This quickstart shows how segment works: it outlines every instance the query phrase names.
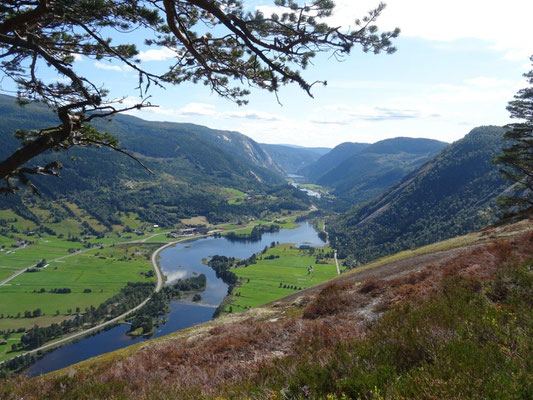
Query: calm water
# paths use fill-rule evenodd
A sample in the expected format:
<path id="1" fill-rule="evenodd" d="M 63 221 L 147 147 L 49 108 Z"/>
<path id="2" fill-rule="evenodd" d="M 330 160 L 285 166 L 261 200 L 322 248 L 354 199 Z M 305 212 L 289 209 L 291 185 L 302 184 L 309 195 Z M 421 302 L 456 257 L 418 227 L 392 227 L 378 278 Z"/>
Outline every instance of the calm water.
<path id="1" fill-rule="evenodd" d="M 291 185 L 306 193 L 309 196 L 321 199 L 321 194 L 317 192 L 310 189 L 300 187 L 300 183 L 294 182 L 292 182 Z"/>
<path id="2" fill-rule="evenodd" d="M 186 301 L 174 301 L 170 303 L 171 312 L 166 316 L 168 322 L 158 327 L 151 338 L 159 337 L 211 320 L 216 308 L 227 294 L 227 285 L 217 278 L 214 271 L 202 263 L 202 260 L 214 255 L 222 255 L 244 259 L 260 251 L 274 241 L 282 243 L 293 243 L 298 246 L 305 244 L 317 246 L 324 245 L 311 225 L 304 223 L 295 229 L 263 234 L 261 242 L 232 242 L 224 238 L 216 238 L 210 237 L 189 242 L 182 243 L 164 250 L 160 253 L 159 264 L 169 283 L 181 279 L 194 276 L 203 273 L 207 278 L 207 288 L 201 293 L 202 299 L 201 304 L 190 304 Z M 129 325 L 120 325 L 108 330 L 65 346 L 47 354 L 35 363 L 26 371 L 26 375 L 32 377 L 60 369 L 81 361 L 149 339 L 141 337 L 133 338 L 125 334 L 129 329 Z"/>

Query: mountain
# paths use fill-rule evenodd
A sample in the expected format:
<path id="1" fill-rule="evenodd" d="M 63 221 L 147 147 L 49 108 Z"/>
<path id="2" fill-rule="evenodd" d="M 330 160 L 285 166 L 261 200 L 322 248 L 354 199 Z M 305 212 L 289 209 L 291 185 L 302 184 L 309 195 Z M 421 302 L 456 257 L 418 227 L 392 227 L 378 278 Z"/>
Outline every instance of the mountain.
<path id="1" fill-rule="evenodd" d="M 332 149 L 326 148 L 309 148 L 290 145 L 268 144 L 260 144 L 272 158 L 276 164 L 280 166 L 283 171 L 287 174 L 296 174 L 301 169 L 315 162 L 322 156 Z"/>
<path id="2" fill-rule="evenodd" d="M 97 119 L 94 125 L 97 129 L 108 132 L 118 139 L 121 147 L 143 158 L 153 160 L 183 159 L 189 161 L 191 167 L 210 172 L 218 170 L 229 173 L 233 166 L 238 170 L 244 167 L 249 169 L 249 178 L 270 183 L 280 183 L 282 172 L 269 155 L 263 150 L 259 144 L 246 136 L 236 132 L 215 130 L 192 124 L 146 121 L 129 115 L 116 115 L 111 122 Z M 4 133 L 0 138 L 0 157 L 4 157 L 20 145 L 11 133 L 16 129 L 37 129 L 58 123 L 53 114 L 44 106 L 37 104 L 30 104 L 21 109 L 12 97 L 0 95 L 0 112 L 2 116 L 0 123 Z"/>
<path id="3" fill-rule="evenodd" d="M 448 144 L 435 140 L 400 137 L 381 141 L 370 145 L 346 159 L 325 173 L 317 179 L 316 183 L 333 189 L 333 194 L 344 199 L 354 205 L 363 203 L 374 198 L 399 181 L 406 175 L 427 161 L 444 148 Z"/>
<path id="4" fill-rule="evenodd" d="M 386 254 L 423 245 L 465 233 L 481 227 L 495 219 L 494 201 L 508 186 L 502 178 L 497 166 L 493 165 L 490 159 L 501 151 L 504 129 L 496 126 L 485 126 L 474 129 L 462 139 L 446 148 L 434 158 L 409 175 L 381 196 L 361 207 L 356 207 L 331 221 L 329 228 L 332 244 L 338 248 L 341 255 L 351 254 L 359 261 L 364 262 Z"/>
<path id="5" fill-rule="evenodd" d="M 31 177 L 45 198 L 53 200 L 64 197 L 83 207 L 109 227 L 116 222 L 114 216 L 117 210 L 136 212 L 145 220 L 170 225 L 182 218 L 192 215 L 203 215 L 222 220 L 231 215 L 257 211 L 262 207 L 271 207 L 264 203 L 248 207 L 242 204 L 227 204 L 232 188 L 247 193 L 265 193 L 285 182 L 280 169 L 267 152 L 255 141 L 237 132 L 219 131 L 196 125 L 165 122 L 152 122 L 126 115 L 117 115 L 111 122 L 99 120 L 93 125 L 100 130 L 108 132 L 118 139 L 121 146 L 133 154 L 153 171 L 155 175 L 150 175 L 133 160 L 112 150 L 89 148 L 75 148 L 65 152 L 50 152 L 37 158 L 32 164 L 43 164 L 57 159 L 65 166 L 59 179 L 45 176 Z M 12 133 L 17 129 L 38 129 L 57 124 L 56 119 L 49 109 L 39 104 L 30 104 L 21 109 L 12 97 L 0 96 L 0 159 L 5 158 L 20 145 Z M 2 207 L 23 207 L 15 196 L 10 196 Z M 284 200 L 274 196 L 272 202 Z M 283 189 L 283 196 L 288 196 L 287 191 Z"/>
<path id="6" fill-rule="evenodd" d="M 313 182 L 318 180 L 325 173 L 338 165 L 351 156 L 359 152 L 368 146 L 370 144 L 362 143 L 355 143 L 347 142 L 338 145 L 335 147 L 312 164 L 300 169 L 297 173 L 308 178 Z"/>
<path id="7" fill-rule="evenodd" d="M 184 154 L 192 158 L 197 157 L 200 150 L 195 147 L 202 146 L 202 151 L 210 151 L 204 146 L 213 145 L 218 151 L 222 150 L 226 154 L 237 158 L 251 167 L 260 167 L 279 174 L 283 172 L 267 152 L 256 142 L 250 138 L 237 132 L 216 130 L 202 126 L 188 123 L 161 122 L 147 121 L 129 115 L 117 115 L 111 124 L 101 121 L 94 123 L 98 128 L 108 130 L 126 147 L 130 150 L 149 157 L 166 158 L 172 158 Z M 151 146 L 147 146 L 147 139 Z"/>

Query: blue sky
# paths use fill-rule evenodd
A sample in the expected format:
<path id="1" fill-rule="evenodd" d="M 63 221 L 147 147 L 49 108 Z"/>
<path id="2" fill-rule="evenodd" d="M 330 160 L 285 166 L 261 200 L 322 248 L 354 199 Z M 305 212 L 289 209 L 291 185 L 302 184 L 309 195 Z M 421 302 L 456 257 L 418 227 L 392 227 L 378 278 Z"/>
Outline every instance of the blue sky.
<path id="1" fill-rule="evenodd" d="M 398 51 L 392 55 L 363 54 L 356 48 L 344 62 L 338 63 L 326 57 L 319 57 L 303 75 L 310 81 L 317 79 L 329 81 L 327 87 L 315 87 L 313 100 L 295 85 L 282 88 L 279 94 L 281 107 L 274 95 L 253 89 L 249 105 L 240 107 L 211 93 L 206 86 L 189 84 L 152 90 L 152 101 L 160 107 L 131 113 L 145 119 L 195 123 L 219 129 L 237 130 L 260 142 L 332 147 L 342 142 L 372 142 L 396 136 L 425 137 L 451 142 L 462 137 L 475 126 L 493 124 L 501 125 L 509 122 L 506 104 L 518 90 L 526 85 L 522 74 L 532 68 L 528 59 L 533 52 L 533 25 L 529 20 L 533 12 L 533 2 L 526 0 L 509 0 L 505 2 L 466 0 L 431 1 L 427 0 L 388 0 L 388 6 L 377 24 L 384 29 L 402 28 L 402 35 L 395 43 Z M 126 97 L 125 104 L 136 103 L 136 75 L 123 65 L 97 61 L 85 58 L 77 61 L 74 66 L 88 77 L 108 87 L 114 97 Z M 337 12 L 331 19 L 331 24 L 347 26 L 379 2 L 369 0 L 336 0 Z M 167 65 L 171 52 L 161 49 L 140 53 L 144 68 L 160 69 Z M 244 1 L 252 9 L 258 7 L 267 14 L 273 10 L 271 1 Z"/>

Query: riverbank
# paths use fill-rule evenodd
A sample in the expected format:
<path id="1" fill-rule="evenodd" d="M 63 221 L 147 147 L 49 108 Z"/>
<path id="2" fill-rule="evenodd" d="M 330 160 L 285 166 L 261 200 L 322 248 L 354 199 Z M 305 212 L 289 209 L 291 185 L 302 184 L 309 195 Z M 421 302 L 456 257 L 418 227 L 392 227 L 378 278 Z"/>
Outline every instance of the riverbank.
<path id="1" fill-rule="evenodd" d="M 152 262 L 157 279 L 156 286 L 153 293 L 138 305 L 116 317 L 92 327 L 56 340 L 34 349 L 17 354 L 15 357 L 21 357 L 33 355 L 40 355 L 55 349 L 56 348 L 98 332 L 116 324 L 123 320 L 127 317 L 140 309 L 150 300 L 153 295 L 161 290 L 163 286 L 163 277 L 157 265 Z M 1 365 L 10 359 L 7 359 L 0 362 Z"/>
<path id="2" fill-rule="evenodd" d="M 247 266 L 238 267 L 231 270 L 238 278 L 238 282 L 235 287 L 231 296 L 225 302 L 224 313 L 221 315 L 244 311 L 261 306 L 335 277 L 339 273 L 334 262 L 334 252 L 322 243 L 322 247 L 314 246 L 303 246 L 299 247 L 290 243 L 279 243 L 258 254 L 254 263 Z"/>
<path id="3" fill-rule="evenodd" d="M 170 282 L 185 278 L 186 273 L 194 274 L 205 273 L 211 275 L 207 290 L 201 293 L 202 300 L 198 302 L 176 301 L 171 302 L 171 312 L 166 317 L 169 321 L 157 329 L 153 337 L 158 337 L 211 320 L 216 308 L 227 294 L 227 286 L 217 279 L 213 270 L 202 263 L 201 259 L 220 252 L 226 252 L 230 255 L 246 258 L 262 249 L 273 241 L 305 243 L 312 241 L 320 242 L 314 229 L 308 223 L 296 229 L 285 229 L 278 233 L 267 233 L 260 242 L 250 243 L 232 243 L 223 238 L 217 239 L 209 235 L 181 238 L 161 245 L 150 254 L 150 263 L 158 280 L 157 287 L 160 291 L 166 280 Z M 55 350 L 51 353 L 47 354 L 31 367 L 28 373 L 32 376 L 39 375 L 137 342 L 147 340 L 143 337 L 125 340 L 125 334 L 129 327 L 124 325 L 112 327 L 109 322 L 46 345 L 46 351 Z M 36 354 L 42 348 L 31 351 Z M 113 321 L 118 323 L 120 317 Z M 55 348 L 63 345 L 61 349 Z M 286 219 L 296 218 L 291 216 Z M 128 313 L 121 317 L 127 317 Z"/>

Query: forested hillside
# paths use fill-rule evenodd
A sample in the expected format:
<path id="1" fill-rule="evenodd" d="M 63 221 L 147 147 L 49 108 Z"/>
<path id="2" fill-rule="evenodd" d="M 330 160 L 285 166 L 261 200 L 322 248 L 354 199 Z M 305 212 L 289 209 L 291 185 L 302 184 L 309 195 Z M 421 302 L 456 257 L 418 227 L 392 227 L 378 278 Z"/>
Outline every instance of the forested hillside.
<path id="1" fill-rule="evenodd" d="M 277 165 L 287 174 L 295 174 L 303 168 L 315 162 L 322 156 L 329 152 L 332 149 L 324 148 L 310 148 L 295 146 L 272 144 L 260 144 L 270 155 Z"/>
<path id="2" fill-rule="evenodd" d="M 369 146 L 348 158 L 321 176 L 316 182 L 321 185 L 332 188 L 335 195 L 353 204 L 360 204 L 374 198 L 399 181 L 406 175 L 427 161 L 444 148 L 447 144 L 436 140 L 399 137 L 380 141 Z"/>
<path id="3" fill-rule="evenodd" d="M 303 175 L 313 182 L 317 181 L 320 177 L 333 168 L 334 168 L 351 156 L 359 152 L 369 145 L 365 143 L 356 143 L 346 142 L 338 145 L 329 152 L 325 154 L 312 164 L 299 170 L 297 174 Z"/>
<path id="4" fill-rule="evenodd" d="M 497 166 L 492 164 L 491 159 L 501 151 L 504 128 L 492 126 L 485 126 L 473 129 L 466 137 L 452 144 L 433 159 L 409 175 L 380 197 L 361 207 L 356 207 L 331 221 L 329 229 L 333 245 L 339 249 L 342 256 L 350 255 L 354 258 L 353 262 L 364 262 L 383 255 L 426 244 L 465 233 L 479 228 L 495 220 L 494 200 L 509 186 L 502 178 Z"/>
<path id="5" fill-rule="evenodd" d="M 287 189 L 280 170 L 267 153 L 254 141 L 239 133 L 213 130 L 190 124 L 180 124 L 145 121 L 131 116 L 118 116 L 111 122 L 100 121 L 94 126 L 103 131 L 107 131 L 117 138 L 121 146 L 133 154 L 155 173 L 150 174 L 132 159 L 111 150 L 87 148 L 47 154 L 34 161 L 43 164 L 53 161 L 60 161 L 64 166 L 60 179 L 48 176 L 31 177 L 46 201 L 62 198 L 79 205 L 108 227 L 117 222 L 116 211 L 130 211 L 138 213 L 143 220 L 166 225 L 172 224 L 191 215 L 203 215 L 214 221 L 221 221 L 236 215 L 255 214 L 265 209 L 278 208 L 280 203 L 287 203 L 287 195 L 295 208 L 306 208 L 309 200 L 296 190 Z M 0 96 L 0 158 L 6 158 L 19 144 L 12 134 L 17 129 L 37 129 L 55 125 L 54 117 L 49 110 L 39 104 L 30 104 L 22 108 L 17 105 L 12 97 Z M 1 208 L 13 208 L 31 219 L 35 219 L 24 204 L 23 196 L 8 196 Z M 234 190 L 251 194 L 249 201 L 230 204 Z"/>

